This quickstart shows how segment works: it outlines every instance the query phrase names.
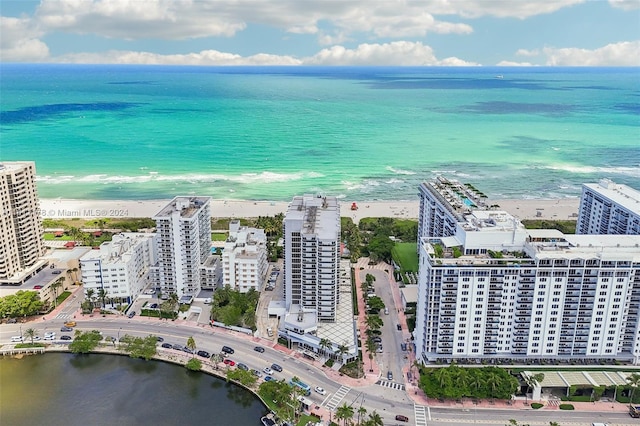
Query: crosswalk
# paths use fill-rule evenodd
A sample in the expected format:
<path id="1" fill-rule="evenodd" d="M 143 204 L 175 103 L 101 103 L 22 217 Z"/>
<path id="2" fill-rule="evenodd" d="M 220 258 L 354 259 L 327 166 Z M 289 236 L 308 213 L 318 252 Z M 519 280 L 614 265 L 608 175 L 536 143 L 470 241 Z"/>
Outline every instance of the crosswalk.
<path id="1" fill-rule="evenodd" d="M 405 390 L 405 386 L 402 384 L 389 381 L 385 380 L 377 380 L 376 384 L 381 386 L 390 388 L 398 390 Z"/>
<path id="2" fill-rule="evenodd" d="M 72 316 L 72 314 L 70 313 L 60 313 L 54 318 L 59 319 L 70 319 Z"/>
<path id="3" fill-rule="evenodd" d="M 419 405 L 414 405 L 414 411 L 415 425 L 418 426 L 427 426 L 427 409 L 425 406 Z"/>
<path id="4" fill-rule="evenodd" d="M 340 387 L 326 404 L 325 407 L 330 411 L 334 411 L 339 405 L 344 398 L 349 392 L 351 388 L 344 385 Z"/>

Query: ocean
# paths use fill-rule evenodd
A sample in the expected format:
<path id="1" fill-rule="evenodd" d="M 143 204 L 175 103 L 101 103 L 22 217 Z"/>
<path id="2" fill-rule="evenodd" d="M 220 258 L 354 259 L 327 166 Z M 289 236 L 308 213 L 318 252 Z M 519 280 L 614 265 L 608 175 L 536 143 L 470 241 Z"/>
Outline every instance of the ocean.
<path id="1" fill-rule="evenodd" d="M 640 176 L 640 68 L 631 68 L 255 67 L 213 67 L 17 64 L 0 64 L 0 161 L 35 160 L 41 198 L 114 199 L 164 199 L 179 195 L 205 195 L 220 199 L 285 201 L 304 193 L 333 195 L 353 201 L 417 200 L 417 186 L 423 181 L 441 175 L 473 184 L 491 198 L 558 198 L 579 196 L 582 183 L 607 178 L 639 188 Z"/>

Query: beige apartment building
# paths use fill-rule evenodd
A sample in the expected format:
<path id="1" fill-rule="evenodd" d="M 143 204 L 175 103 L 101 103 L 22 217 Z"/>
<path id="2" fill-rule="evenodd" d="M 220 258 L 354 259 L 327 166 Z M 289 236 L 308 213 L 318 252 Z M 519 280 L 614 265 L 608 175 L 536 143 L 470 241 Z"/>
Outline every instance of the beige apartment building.
<path id="1" fill-rule="evenodd" d="M 20 285 L 30 277 L 46 266 L 48 261 L 41 259 L 45 252 L 43 237 L 43 229 L 35 180 L 36 174 L 34 162 L 2 162 L 0 166 L 0 206 L 1 210 L 0 219 L 0 284 L 7 285 Z"/>

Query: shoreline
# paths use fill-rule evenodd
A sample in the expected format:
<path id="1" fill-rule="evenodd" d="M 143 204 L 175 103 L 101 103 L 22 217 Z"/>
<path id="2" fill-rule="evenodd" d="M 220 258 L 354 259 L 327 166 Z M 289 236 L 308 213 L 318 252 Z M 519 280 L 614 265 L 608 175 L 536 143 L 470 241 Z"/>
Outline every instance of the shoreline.
<path id="1" fill-rule="evenodd" d="M 87 200 L 58 198 L 58 199 L 40 199 L 40 217 L 48 219 L 75 219 L 123 218 L 151 218 L 171 200 Z M 520 220 L 527 219 L 550 220 L 577 220 L 580 198 L 563 198 L 559 199 L 507 199 L 489 200 L 487 204 L 499 206 L 498 210 L 505 210 Z M 351 217 L 356 223 L 364 218 L 387 217 L 417 220 L 419 215 L 419 201 L 372 201 L 357 202 L 358 210 L 351 210 L 352 201 L 340 200 L 341 217 Z M 211 215 L 215 218 L 253 218 L 261 216 L 273 216 L 279 213 L 286 213 L 289 202 L 252 201 L 213 199 L 211 203 Z"/>

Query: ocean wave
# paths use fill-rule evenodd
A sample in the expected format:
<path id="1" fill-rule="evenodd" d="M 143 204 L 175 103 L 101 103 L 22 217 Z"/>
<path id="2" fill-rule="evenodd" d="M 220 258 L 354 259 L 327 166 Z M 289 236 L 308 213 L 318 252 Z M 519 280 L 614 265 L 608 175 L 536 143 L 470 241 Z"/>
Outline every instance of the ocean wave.
<path id="1" fill-rule="evenodd" d="M 640 178 L 640 167 L 603 167 L 589 166 L 567 165 L 556 165 L 544 166 L 540 165 L 533 168 L 546 169 L 557 171 L 561 171 L 580 174 L 598 174 L 603 175 L 610 174 L 614 174 Z"/>
<path id="2" fill-rule="evenodd" d="M 394 173 L 402 175 L 414 175 L 417 173 L 412 171 L 406 170 L 398 169 L 391 166 L 386 166 L 385 169 Z"/>
<path id="3" fill-rule="evenodd" d="M 253 173 L 244 173 L 239 175 L 207 174 L 163 175 L 157 172 L 149 172 L 148 174 L 142 175 L 118 175 L 96 174 L 83 176 L 67 175 L 51 175 L 37 176 L 37 182 L 45 184 L 90 183 L 107 184 L 132 184 L 152 182 L 199 183 L 231 182 L 243 184 L 260 183 L 279 183 L 295 181 L 305 179 L 313 179 L 325 177 L 322 173 L 312 172 L 282 173 L 267 172 Z"/>

